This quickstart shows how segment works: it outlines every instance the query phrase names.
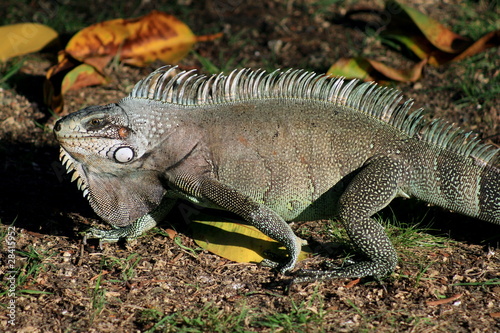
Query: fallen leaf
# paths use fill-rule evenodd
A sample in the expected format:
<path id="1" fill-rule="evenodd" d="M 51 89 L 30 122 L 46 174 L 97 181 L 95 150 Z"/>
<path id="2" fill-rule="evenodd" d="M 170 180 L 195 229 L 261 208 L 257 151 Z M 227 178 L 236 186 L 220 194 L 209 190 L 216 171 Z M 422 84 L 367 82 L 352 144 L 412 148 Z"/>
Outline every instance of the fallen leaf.
<path id="1" fill-rule="evenodd" d="M 38 51 L 57 40 L 58 35 L 56 31 L 49 27 L 41 24 L 33 23 L 20 23 L 0 27 L 0 36 L 2 36 L 2 41 L 0 44 L 0 61 L 5 61 L 10 58 Z"/>
<path id="2" fill-rule="evenodd" d="M 64 76 L 73 68 L 80 63 L 75 60 L 70 58 L 64 51 L 60 51 L 58 55 L 58 63 L 50 68 L 49 69 L 46 74 L 46 79 L 44 83 L 44 101 L 47 106 L 52 109 L 55 113 L 60 114 L 63 108 L 63 98 L 61 90 L 62 81 L 64 80 Z"/>
<path id="3" fill-rule="evenodd" d="M 387 38 L 392 39 L 397 41 L 413 52 L 419 59 L 427 59 L 429 64 L 436 66 L 452 61 L 457 61 L 469 56 L 482 52 L 488 48 L 500 45 L 500 30 L 494 31 L 487 34 L 475 42 L 468 38 L 459 35 L 450 30 L 436 20 L 407 5 L 394 1 L 390 1 L 387 5 L 393 11 L 400 9 L 402 15 L 394 15 L 393 19 L 388 26 L 386 31 L 383 35 Z"/>
<path id="4" fill-rule="evenodd" d="M 448 298 L 434 301 L 429 301 L 425 303 L 429 306 L 434 306 L 449 303 L 458 299 L 464 295 L 462 294 L 456 294 Z"/>
<path id="5" fill-rule="evenodd" d="M 425 59 L 413 66 L 409 69 L 405 70 L 396 69 L 374 60 L 359 57 L 357 58 L 343 58 L 334 63 L 327 72 L 328 75 L 341 76 L 348 78 L 356 78 L 367 81 L 375 81 L 382 82 L 388 79 L 404 82 L 415 82 L 421 77 L 423 66 L 427 63 Z"/>
<path id="6" fill-rule="evenodd" d="M 500 30 L 496 30 L 489 33 L 485 35 L 469 46 L 461 53 L 449 60 L 452 61 L 458 61 L 481 52 L 489 48 L 494 47 L 500 45 Z"/>
<path id="7" fill-rule="evenodd" d="M 425 59 L 429 57 L 429 55 L 435 53 L 435 48 L 426 40 L 425 36 L 420 34 L 412 35 L 408 35 L 400 34 L 402 35 L 395 34 L 387 35 L 384 37 L 396 40 L 402 45 L 404 46 L 413 53 L 420 59 Z"/>
<path id="8" fill-rule="evenodd" d="M 80 31 L 71 38 L 66 47 L 59 55 L 57 64 L 50 68 L 46 75 L 47 80 L 44 89 L 44 98 L 47 105 L 52 108 L 55 113 L 59 114 L 63 113 L 63 96 L 66 91 L 79 89 L 86 86 L 103 84 L 107 82 L 104 73 L 104 69 L 114 58 L 124 63 L 136 66 L 144 66 L 153 61 L 160 60 L 166 63 L 176 63 L 188 53 L 196 42 L 210 41 L 222 36 L 222 33 L 211 35 L 195 36 L 188 26 L 173 16 L 159 11 L 153 11 L 147 15 L 133 19 L 118 19 L 107 21 L 92 25 Z"/>
<path id="9" fill-rule="evenodd" d="M 407 70 L 395 69 L 380 62 L 372 60 L 368 60 L 368 61 L 376 71 L 393 80 L 404 82 L 415 82 L 421 77 L 423 66 L 427 63 L 427 59 L 425 59 L 408 69 Z"/>
<path id="10" fill-rule="evenodd" d="M 54 112 L 58 114 L 62 113 L 64 103 L 63 100 L 63 95 L 70 90 L 76 90 L 86 86 L 103 84 L 107 82 L 107 79 L 93 67 L 87 64 L 83 64 L 72 58 L 65 52 L 61 51 L 58 55 L 58 64 L 52 67 L 48 70 L 44 84 L 44 98 L 45 104 L 49 106 Z"/>
<path id="11" fill-rule="evenodd" d="M 348 283 L 347 283 L 345 287 L 348 288 L 353 288 L 355 285 L 360 284 L 358 283 L 362 280 L 360 278 L 356 278 L 358 279 L 353 280 Z"/>
<path id="12" fill-rule="evenodd" d="M 410 31 L 409 24 L 414 24 L 418 29 L 426 38 L 426 40 L 440 50 L 449 53 L 457 53 L 463 51 L 470 42 L 470 39 L 461 36 L 453 32 L 436 20 L 405 4 L 395 1 L 387 6 L 399 7 L 408 17 L 408 18 L 403 15 L 395 17 L 394 22 L 403 33 Z"/>
<path id="13" fill-rule="evenodd" d="M 367 81 L 372 81 L 376 79 L 369 74 L 372 70 L 372 66 L 370 64 L 365 58 L 358 57 L 356 58 L 341 58 L 328 69 L 327 74 L 328 75 L 345 77 L 350 79 L 355 78 Z"/>
<path id="14" fill-rule="evenodd" d="M 136 66 L 144 66 L 156 60 L 160 60 L 166 63 L 175 63 L 181 60 L 192 48 L 197 41 L 205 41 L 212 40 L 221 36 L 221 34 L 206 36 L 195 36 L 188 26 L 174 16 L 158 11 L 153 11 L 147 15 L 133 19 L 118 19 L 107 21 L 90 26 L 82 30 L 73 36 L 66 47 L 66 51 L 74 58 L 82 62 L 92 65 L 100 71 L 116 56 L 124 63 Z"/>
<path id="15" fill-rule="evenodd" d="M 356 78 L 368 81 L 377 81 L 383 83 L 387 79 L 404 82 L 415 82 L 421 77 L 423 68 L 427 63 L 436 66 L 449 62 L 461 60 L 495 46 L 500 46 L 500 30 L 490 32 L 476 41 L 459 35 L 450 30 L 436 20 L 407 5 L 394 1 L 388 1 L 386 7 L 386 13 L 394 13 L 386 29 L 382 34 L 386 39 L 394 40 L 417 56 L 421 61 L 408 69 L 404 70 L 394 68 L 377 61 L 361 57 L 340 59 L 330 67 L 327 74 L 352 78 Z"/>
<path id="16" fill-rule="evenodd" d="M 213 217 L 207 216 L 198 217 L 190 224 L 193 234 L 194 239 L 197 245 L 213 253 L 230 260 L 237 262 L 260 262 L 267 257 L 266 252 L 277 254 L 284 257 L 286 254 L 285 248 L 279 243 L 263 234 L 254 227 L 249 225 L 244 222 L 237 222 L 226 220 L 213 221 Z M 304 246 L 298 260 L 302 260 L 312 252 L 307 246 Z"/>
<path id="17" fill-rule="evenodd" d="M 81 64 L 71 69 L 66 75 L 65 75 L 61 85 L 61 93 L 64 94 L 70 90 L 77 90 L 84 87 L 94 85 L 99 85 L 104 84 L 109 81 L 91 65 L 85 64 Z"/>
<path id="18" fill-rule="evenodd" d="M 169 238 L 173 240 L 177 234 L 177 232 L 175 230 L 168 228 L 166 229 L 165 230 L 165 231 L 168 235 Z"/>

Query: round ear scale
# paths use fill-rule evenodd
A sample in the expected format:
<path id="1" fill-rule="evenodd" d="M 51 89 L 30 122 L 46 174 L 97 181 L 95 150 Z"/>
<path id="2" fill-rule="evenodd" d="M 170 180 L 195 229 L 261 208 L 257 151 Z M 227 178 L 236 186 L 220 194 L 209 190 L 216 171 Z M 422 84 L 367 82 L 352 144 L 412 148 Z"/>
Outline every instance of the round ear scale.
<path id="1" fill-rule="evenodd" d="M 129 129 L 125 127 L 121 127 L 118 131 L 118 133 L 121 139 L 126 139 L 124 138 L 128 137 L 129 133 Z"/>
<path id="2" fill-rule="evenodd" d="M 134 157 L 134 151 L 129 147 L 125 146 L 117 149 L 114 154 L 114 158 L 117 162 L 121 163 L 125 163 L 131 161 Z"/>

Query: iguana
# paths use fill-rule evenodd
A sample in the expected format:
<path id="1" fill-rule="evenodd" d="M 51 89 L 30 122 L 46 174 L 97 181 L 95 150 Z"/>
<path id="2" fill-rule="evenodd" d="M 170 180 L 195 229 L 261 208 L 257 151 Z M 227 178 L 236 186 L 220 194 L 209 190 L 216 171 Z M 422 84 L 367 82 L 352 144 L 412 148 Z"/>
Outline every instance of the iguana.
<path id="1" fill-rule="evenodd" d="M 300 70 L 266 72 L 262 70 L 237 69 L 228 75 L 203 76 L 194 70 L 181 72 L 175 67 L 162 67 L 138 82 L 129 95 L 116 104 L 88 107 L 64 117 L 55 124 L 54 131 L 61 146 L 61 159 L 96 213 L 115 228 L 109 231 L 91 229 L 86 236 L 108 242 L 135 238 L 161 221 L 177 199 L 184 199 L 201 206 L 231 211 L 286 247 L 288 254 L 286 260 L 273 264 L 283 274 L 295 267 L 301 244 L 287 222 L 338 217 L 355 246 L 366 256 L 366 260 L 326 271 L 301 271 L 299 281 L 345 277 L 383 276 L 393 271 L 397 263 L 397 254 L 382 226 L 370 217 L 398 197 L 414 197 L 445 208 L 500 225 L 500 149 L 480 142 L 475 135 L 457 128 L 442 120 L 425 121 L 421 109 L 410 112 L 413 101 L 403 102 L 399 91 L 369 83 L 361 83 Z"/>

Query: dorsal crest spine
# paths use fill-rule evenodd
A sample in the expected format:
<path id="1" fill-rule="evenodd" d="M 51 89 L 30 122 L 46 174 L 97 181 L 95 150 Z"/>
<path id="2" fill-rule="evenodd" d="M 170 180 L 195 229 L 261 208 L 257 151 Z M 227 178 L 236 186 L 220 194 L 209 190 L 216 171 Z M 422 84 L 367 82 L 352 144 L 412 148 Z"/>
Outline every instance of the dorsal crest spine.
<path id="1" fill-rule="evenodd" d="M 340 77 L 330 77 L 324 74 L 292 69 L 285 71 L 277 70 L 270 73 L 263 70 L 238 69 L 233 71 L 227 76 L 222 73 L 209 76 L 196 73 L 196 70 L 179 71 L 177 67 L 165 66 L 153 72 L 135 85 L 128 98 L 146 99 L 183 106 L 210 105 L 276 98 L 287 99 L 297 99 L 323 101 L 337 106 L 350 108 L 386 123 L 402 131 L 410 136 L 467 157 L 472 157 L 486 164 L 500 160 L 500 149 L 490 145 L 481 143 L 476 134 L 462 130 L 443 120 L 425 121 L 421 109 L 410 112 L 413 102 L 411 99 L 401 103 L 403 97 L 398 90 L 379 86 L 372 82 L 361 83 L 357 80 L 346 81 Z"/>

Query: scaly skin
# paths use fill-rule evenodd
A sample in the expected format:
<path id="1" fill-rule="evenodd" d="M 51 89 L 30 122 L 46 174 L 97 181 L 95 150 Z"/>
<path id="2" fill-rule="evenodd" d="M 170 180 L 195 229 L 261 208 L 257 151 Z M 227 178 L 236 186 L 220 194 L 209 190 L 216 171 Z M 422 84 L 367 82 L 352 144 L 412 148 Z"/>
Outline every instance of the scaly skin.
<path id="1" fill-rule="evenodd" d="M 381 226 L 371 217 L 397 197 L 415 197 L 433 204 L 500 225 L 500 184 L 499 153 L 496 148 L 478 143 L 476 139 L 442 121 L 428 123 L 422 120 L 419 111 L 408 113 L 411 102 L 399 105 L 399 92 L 367 84 L 357 85 L 301 71 L 268 73 L 243 70 L 234 72 L 230 76 L 200 77 L 191 72 L 169 77 L 175 69 L 167 68 L 155 72 L 137 84 L 130 96 L 115 104 L 87 108 L 59 120 L 54 131 L 62 147 L 62 160 L 79 177 L 79 186 L 97 214 L 116 228 L 110 231 L 92 229 L 86 236 L 107 241 L 135 238 L 152 227 L 165 216 L 177 197 L 202 206 L 227 210 L 237 214 L 268 236 L 282 243 L 288 249 L 288 257 L 281 263 L 269 263 L 285 274 L 295 266 L 300 249 L 300 241 L 286 222 L 339 217 L 353 242 L 366 257 L 365 261 L 327 271 L 300 271 L 297 282 L 343 277 L 383 276 L 393 271 L 397 263 L 396 251 Z"/>

